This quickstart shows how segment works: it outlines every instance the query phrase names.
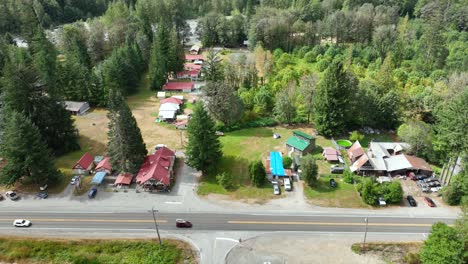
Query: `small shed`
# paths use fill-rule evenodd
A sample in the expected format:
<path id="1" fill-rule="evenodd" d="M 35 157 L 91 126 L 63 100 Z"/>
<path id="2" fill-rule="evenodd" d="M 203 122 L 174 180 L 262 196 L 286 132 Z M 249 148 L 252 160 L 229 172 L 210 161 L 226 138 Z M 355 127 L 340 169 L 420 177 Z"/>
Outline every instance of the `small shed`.
<path id="1" fill-rule="evenodd" d="M 119 174 L 115 181 L 114 185 L 119 186 L 126 185 L 130 185 L 133 179 L 133 175 L 129 173 L 123 173 Z"/>
<path id="2" fill-rule="evenodd" d="M 108 174 L 111 174 L 112 172 L 112 168 L 110 163 L 110 159 L 109 157 L 105 157 L 99 162 L 95 169 L 96 172 L 104 171 L 105 172 Z"/>
<path id="3" fill-rule="evenodd" d="M 90 174 L 90 172 L 92 169 L 94 165 L 94 159 L 92 155 L 88 153 L 84 153 L 83 155 L 72 168 L 74 174 Z"/>
<path id="4" fill-rule="evenodd" d="M 65 101 L 65 109 L 71 113 L 73 115 L 82 115 L 86 113 L 90 108 L 90 106 L 88 102 L 81 102 L 69 101 Z"/>
<path id="5" fill-rule="evenodd" d="M 328 162 L 332 162 L 330 163 L 337 162 L 343 162 L 340 152 L 335 149 L 336 148 L 330 147 L 325 147 L 323 150 L 322 155 L 326 160 Z"/>
<path id="6" fill-rule="evenodd" d="M 162 99 L 166 98 L 166 92 L 157 92 L 157 97 L 158 99 Z"/>
<path id="7" fill-rule="evenodd" d="M 190 54 L 195 55 L 199 54 L 201 47 L 197 45 L 193 45 L 190 49 Z"/>
<path id="8" fill-rule="evenodd" d="M 98 185 L 102 183 L 104 179 L 104 178 L 107 174 L 106 172 L 102 171 L 98 172 L 94 175 L 94 176 L 91 183 L 93 184 L 97 184 Z"/>

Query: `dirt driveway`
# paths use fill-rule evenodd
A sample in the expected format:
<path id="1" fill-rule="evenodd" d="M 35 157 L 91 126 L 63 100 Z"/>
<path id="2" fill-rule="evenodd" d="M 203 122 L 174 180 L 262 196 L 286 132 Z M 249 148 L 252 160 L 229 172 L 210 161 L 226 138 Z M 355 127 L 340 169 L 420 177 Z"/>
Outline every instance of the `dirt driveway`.
<path id="1" fill-rule="evenodd" d="M 405 205 L 409 206 L 408 201 L 407 203 L 406 196 L 408 195 L 412 195 L 416 200 L 418 204 L 418 207 L 425 207 L 427 206 L 423 200 L 423 197 L 430 197 L 435 202 L 437 207 L 446 208 L 451 208 L 451 206 L 447 205 L 444 201 L 443 203 L 442 197 L 440 197 L 438 192 L 432 193 L 426 193 L 422 192 L 418 185 L 416 181 L 413 181 L 408 178 L 405 180 L 400 180 L 404 194 L 404 196 L 403 201 Z"/>

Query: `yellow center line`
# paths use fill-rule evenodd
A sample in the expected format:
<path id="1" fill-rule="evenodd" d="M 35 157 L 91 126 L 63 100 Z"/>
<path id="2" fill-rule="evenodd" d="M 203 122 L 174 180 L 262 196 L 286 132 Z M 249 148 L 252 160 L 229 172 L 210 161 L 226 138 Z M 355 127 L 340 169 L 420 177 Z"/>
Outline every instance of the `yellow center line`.
<path id="1" fill-rule="evenodd" d="M 280 225 L 314 225 L 337 226 L 364 226 L 367 224 L 363 223 L 342 223 L 320 222 L 295 222 L 275 221 L 228 221 L 229 224 L 247 224 Z M 430 227 L 433 225 L 431 224 L 421 224 L 401 223 L 368 223 L 368 226 L 401 226 L 424 227 Z"/>
<path id="2" fill-rule="evenodd" d="M 38 218 L 35 218 L 31 219 L 27 219 L 33 222 L 103 222 L 122 223 L 154 223 L 154 220 L 130 220 L 110 219 L 56 219 Z M 158 220 L 155 222 L 162 223 L 166 223 L 169 221 L 165 220 Z M 0 219 L 0 221 L 12 221 L 15 219 L 9 219 L 3 218 L 5 219 Z"/>

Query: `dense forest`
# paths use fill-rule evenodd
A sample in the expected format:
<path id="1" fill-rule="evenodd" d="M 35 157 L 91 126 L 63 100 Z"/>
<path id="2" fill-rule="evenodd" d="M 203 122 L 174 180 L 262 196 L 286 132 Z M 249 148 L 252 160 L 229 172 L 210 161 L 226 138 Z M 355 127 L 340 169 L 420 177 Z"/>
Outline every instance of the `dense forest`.
<path id="1" fill-rule="evenodd" d="M 69 116 L 57 102 L 65 100 L 87 101 L 96 106 L 106 106 L 112 90 L 124 96 L 137 92 L 142 78 L 148 78 L 152 89 L 157 90 L 172 76 L 183 68 L 184 45 L 190 36 L 188 19 L 197 19 L 198 25 L 196 32 L 204 48 L 218 46 L 237 49 L 247 42 L 250 52 L 240 56 L 229 56 L 230 50 L 206 53 L 206 61 L 203 70 L 207 84 L 204 90 L 207 111 L 217 122 L 217 129 L 237 129 L 242 127 L 275 124 L 312 124 L 319 133 L 328 137 L 366 128 L 396 132 L 401 139 L 412 145 L 412 152 L 436 164 L 443 164 L 449 157 L 462 156 L 466 161 L 468 122 L 468 4 L 467 0 L 331 0 L 327 1 L 313 0 L 128 0 L 124 1 L 90 0 L 5 0 L 0 3 L 0 76 L 2 141 L 14 143 L 19 121 L 27 118 L 39 133 L 28 133 L 34 142 L 44 141 L 52 154 L 59 155 L 78 148 L 76 130 Z M 1 154 L 7 158 L 24 155 L 2 146 Z M 29 44 L 27 48 L 15 46 L 19 37 Z M 15 112 L 15 120 L 3 120 Z M 32 176 L 34 172 L 26 169 L 23 174 Z"/>

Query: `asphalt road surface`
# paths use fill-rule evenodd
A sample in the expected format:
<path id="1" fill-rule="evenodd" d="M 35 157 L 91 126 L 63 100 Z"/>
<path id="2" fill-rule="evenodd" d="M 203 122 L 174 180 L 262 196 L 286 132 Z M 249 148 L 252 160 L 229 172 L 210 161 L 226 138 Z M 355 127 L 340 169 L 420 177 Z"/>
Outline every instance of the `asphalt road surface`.
<path id="1" fill-rule="evenodd" d="M 363 232 L 366 225 L 365 218 L 353 216 L 285 215 L 253 214 L 215 214 L 203 213 L 181 214 L 157 212 L 156 217 L 159 229 L 168 231 L 176 229 L 175 219 L 183 219 L 191 221 L 193 225 L 192 230 L 205 231 L 209 230 L 218 231 L 310 231 L 333 232 Z M 75 230 L 151 230 L 155 229 L 154 220 L 151 211 L 144 213 L 120 213 L 116 212 L 102 213 L 31 212 L 0 212 L 0 229 L 20 229 L 12 225 L 14 219 L 29 219 L 33 225 L 28 229 Z M 367 218 L 368 222 L 367 232 L 410 233 L 428 233 L 433 223 L 440 221 L 449 224 L 453 224 L 454 218 L 415 218 L 393 217 L 379 217 L 375 216 Z"/>

